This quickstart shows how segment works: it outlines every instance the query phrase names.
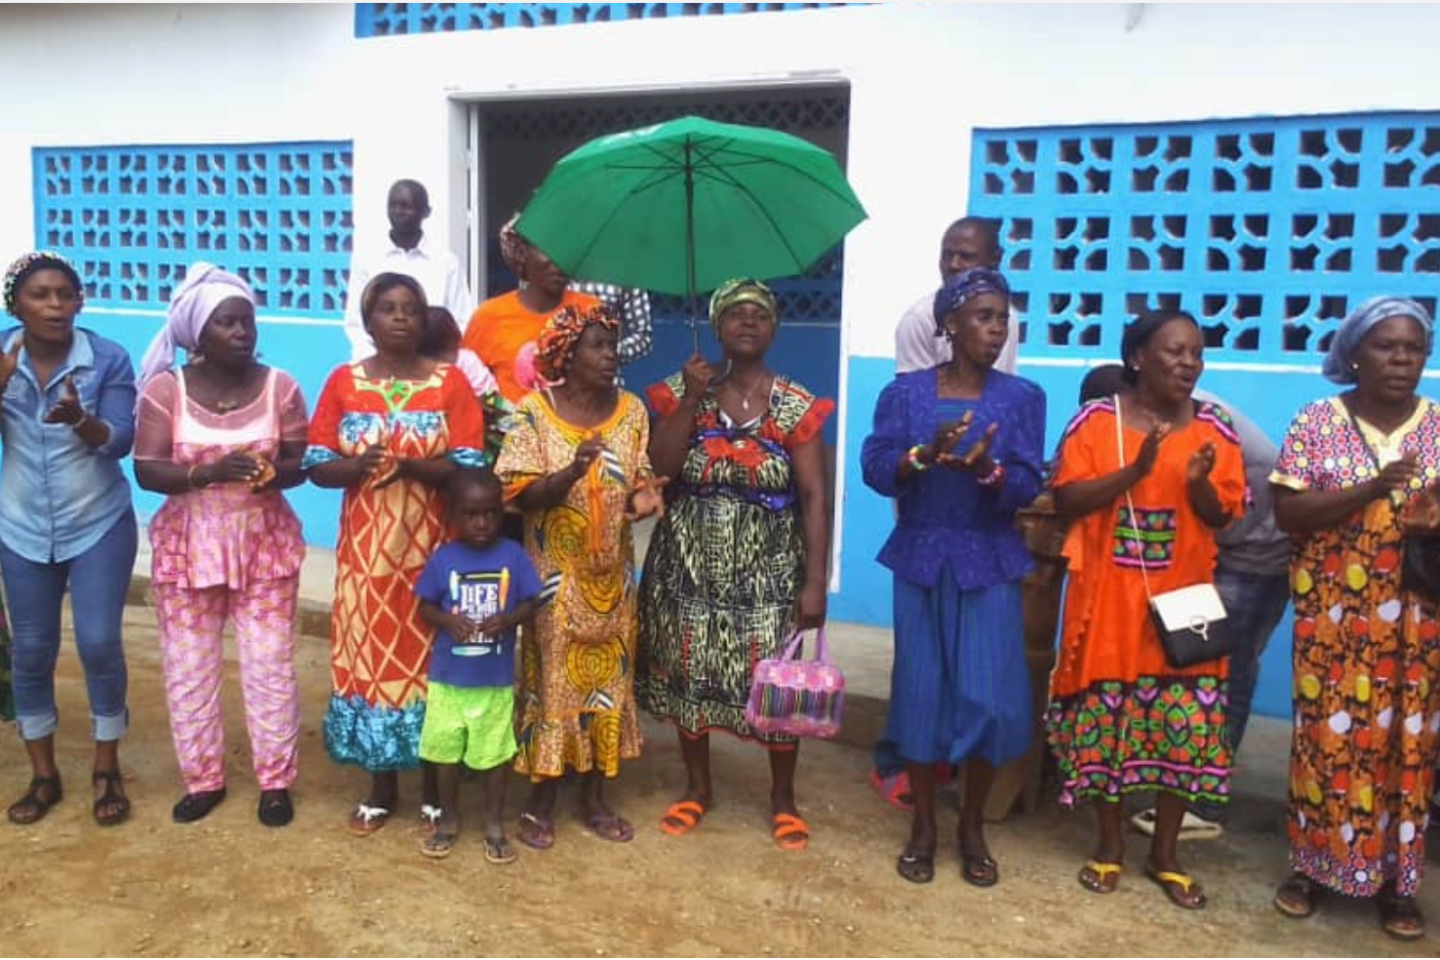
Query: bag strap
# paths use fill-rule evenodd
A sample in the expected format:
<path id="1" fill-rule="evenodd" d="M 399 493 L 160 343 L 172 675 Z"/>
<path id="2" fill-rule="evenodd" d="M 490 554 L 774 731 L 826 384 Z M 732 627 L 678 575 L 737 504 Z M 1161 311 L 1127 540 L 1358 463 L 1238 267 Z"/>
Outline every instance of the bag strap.
<path id="1" fill-rule="evenodd" d="M 822 625 L 816 629 L 816 661 L 822 663 L 832 663 L 825 627 Z"/>
<path id="2" fill-rule="evenodd" d="M 796 659 L 798 654 L 802 651 L 804 638 L 804 631 L 796 629 L 793 634 L 792 637 L 787 643 L 780 657 L 783 660 L 787 660 Z"/>
<path id="3" fill-rule="evenodd" d="M 1144 555 L 1144 545 L 1139 536 L 1137 515 L 1128 486 L 1124 494 L 1128 510 L 1133 541 L 1137 548 L 1137 553 L 1147 598 L 1153 601 L 1153 594 L 1148 579 L 1148 571 Z M 1117 392 L 1114 396 L 1117 447 L 1121 469 L 1126 468 L 1123 433 L 1123 416 L 1121 410 L 1121 397 Z"/>
<path id="4" fill-rule="evenodd" d="M 780 659 L 786 660 L 797 659 L 803 656 L 803 646 L 805 631 L 796 629 L 780 655 Z M 815 651 L 815 662 L 824 663 L 833 663 L 824 626 L 823 625 L 815 631 L 816 646 Z"/>
<path id="5" fill-rule="evenodd" d="M 1375 468 L 1377 475 L 1384 470 L 1377 452 L 1370 443 L 1358 419 L 1343 396 L 1339 401 L 1340 405 L 1344 408 L 1351 425 L 1359 438 Z"/>

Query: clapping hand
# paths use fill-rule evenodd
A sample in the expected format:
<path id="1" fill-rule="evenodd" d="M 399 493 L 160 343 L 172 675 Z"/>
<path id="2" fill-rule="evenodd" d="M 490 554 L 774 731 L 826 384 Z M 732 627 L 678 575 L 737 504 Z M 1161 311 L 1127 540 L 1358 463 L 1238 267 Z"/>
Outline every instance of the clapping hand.
<path id="1" fill-rule="evenodd" d="M 86 413 L 81 404 L 73 376 L 67 375 L 64 379 L 59 400 L 43 417 L 43 422 L 49 424 L 62 424 L 73 427 L 85 419 Z"/>
<path id="2" fill-rule="evenodd" d="M 577 446 L 571 468 L 579 475 L 583 475 L 600 455 L 605 448 L 602 440 L 597 436 L 591 436 L 583 441 Z"/>
<path id="3" fill-rule="evenodd" d="M 1409 485 L 1413 479 L 1420 475 L 1420 467 L 1417 454 L 1413 451 L 1407 451 L 1401 458 L 1390 463 L 1383 468 L 1374 482 L 1386 493 L 1392 493 Z"/>
<path id="4" fill-rule="evenodd" d="M 257 456 L 253 458 L 255 466 L 254 471 L 248 482 L 253 491 L 258 492 L 270 486 L 276 479 L 278 475 L 276 468 L 269 460 L 263 457 Z"/>
<path id="5" fill-rule="evenodd" d="M 1215 465 L 1216 459 L 1216 448 L 1213 442 L 1207 441 L 1191 455 L 1187 464 L 1187 479 L 1192 482 L 1198 481 L 1208 478 Z"/>
<path id="6" fill-rule="evenodd" d="M 191 477 L 192 483 L 203 486 L 219 483 L 251 483 L 256 475 L 258 467 L 256 459 L 246 453 L 232 452 L 216 461 L 192 469 Z"/>
<path id="7" fill-rule="evenodd" d="M 1171 428 L 1170 423 L 1160 423 L 1153 428 L 1142 443 L 1140 451 L 1133 464 L 1139 477 L 1145 477 L 1151 472 L 1157 457 L 1160 444 L 1168 435 Z M 1205 467 L 1202 476 L 1207 476 L 1213 467 L 1214 459 L 1214 449 L 1212 444 L 1206 444 L 1212 448 L 1209 457 L 1210 462 L 1209 466 Z"/>
<path id="8" fill-rule="evenodd" d="M 960 456 L 950 452 L 941 453 L 937 458 L 937 463 L 963 472 L 975 472 L 987 474 L 994 470 L 994 465 L 988 454 L 999 429 L 998 424 L 992 422 L 979 440 Z M 972 415 L 967 413 L 967 419 Z"/>
<path id="9" fill-rule="evenodd" d="M 655 477 L 653 478 L 642 478 L 637 481 L 629 499 L 629 504 L 624 516 L 627 521 L 634 522 L 651 516 L 664 517 L 664 502 L 662 490 L 669 481 L 669 477 Z"/>
<path id="10" fill-rule="evenodd" d="M 960 420 L 942 424 L 937 430 L 931 448 L 934 454 L 935 462 L 940 462 L 942 458 L 951 454 L 960 441 L 968 431 L 973 419 L 973 411 L 967 411 Z"/>
<path id="11" fill-rule="evenodd" d="M 382 489 L 399 479 L 399 460 L 383 446 L 376 444 L 367 448 L 359 458 L 360 468 L 366 483 L 376 490 Z"/>

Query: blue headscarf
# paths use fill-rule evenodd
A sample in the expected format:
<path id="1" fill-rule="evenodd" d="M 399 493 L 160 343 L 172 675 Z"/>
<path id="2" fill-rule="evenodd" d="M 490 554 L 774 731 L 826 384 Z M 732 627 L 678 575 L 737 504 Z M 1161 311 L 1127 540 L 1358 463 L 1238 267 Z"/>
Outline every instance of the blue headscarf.
<path id="1" fill-rule="evenodd" d="M 1420 323 L 1426 332 L 1427 350 L 1431 343 L 1433 319 L 1423 306 L 1411 299 L 1382 295 L 1367 300 L 1359 305 L 1345 318 L 1333 339 L 1322 369 L 1323 376 L 1335 384 L 1348 385 L 1357 382 L 1356 372 L 1352 367 L 1352 357 L 1366 335 L 1381 322 L 1396 317 L 1410 317 Z"/>
<path id="2" fill-rule="evenodd" d="M 987 294 L 997 294 L 1008 302 L 1010 295 L 1010 287 L 1004 276 L 1000 272 L 984 268 L 972 268 L 949 279 L 935 295 L 933 306 L 934 321 L 936 326 L 936 336 L 945 336 L 944 319 L 973 297 Z"/>

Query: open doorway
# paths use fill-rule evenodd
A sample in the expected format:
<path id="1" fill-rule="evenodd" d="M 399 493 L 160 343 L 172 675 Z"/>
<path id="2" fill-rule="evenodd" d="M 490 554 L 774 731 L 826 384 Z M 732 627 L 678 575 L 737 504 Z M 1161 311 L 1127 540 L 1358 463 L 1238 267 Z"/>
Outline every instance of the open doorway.
<path id="1" fill-rule="evenodd" d="M 513 289 L 517 281 L 500 258 L 496 235 L 501 225 L 524 204 L 557 159 L 592 138 L 692 114 L 724 122 L 763 126 L 795 134 L 833 152 L 844 169 L 847 158 L 850 94 L 848 85 L 829 84 L 678 93 L 634 93 L 478 102 L 472 106 L 471 123 L 476 151 L 470 195 L 478 201 L 471 238 L 477 298 L 483 299 Z M 838 247 L 803 276 L 774 281 L 781 311 L 781 328 L 769 357 L 771 368 L 797 380 L 820 396 L 839 399 L 843 249 Z M 637 392 L 679 370 L 692 350 L 688 307 L 681 297 L 651 295 L 653 341 L 650 353 L 628 364 L 622 372 L 627 389 Z M 833 491 L 837 418 L 831 417 L 824 436 Z M 707 331 L 701 332 L 702 353 L 719 356 Z"/>

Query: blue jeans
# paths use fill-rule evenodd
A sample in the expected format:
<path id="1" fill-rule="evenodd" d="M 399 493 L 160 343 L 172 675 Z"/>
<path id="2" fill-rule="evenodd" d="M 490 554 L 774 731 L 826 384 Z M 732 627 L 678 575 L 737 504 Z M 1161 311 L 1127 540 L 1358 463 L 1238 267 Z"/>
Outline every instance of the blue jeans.
<path id="1" fill-rule="evenodd" d="M 58 724 L 54 676 L 61 640 L 61 606 L 68 585 L 71 596 L 76 647 L 83 666 L 92 717 L 92 736 L 99 742 L 118 740 L 128 728 L 127 674 L 122 641 L 122 616 L 138 546 L 138 531 L 134 512 L 126 512 L 89 551 L 66 562 L 36 563 L 0 545 L 0 572 L 10 604 L 12 639 L 12 679 L 19 734 L 23 740 L 38 740 L 52 735 Z"/>
<path id="2" fill-rule="evenodd" d="M 1288 571 L 1275 574 L 1259 574 L 1216 568 L 1215 586 L 1224 604 L 1230 626 L 1238 635 L 1238 642 L 1229 664 L 1228 697 L 1225 716 L 1232 761 L 1237 758 L 1248 721 L 1258 680 L 1261 656 L 1283 615 L 1290 596 Z M 1223 807 L 1202 803 L 1195 805 L 1194 812 L 1209 821 L 1219 819 Z"/>

